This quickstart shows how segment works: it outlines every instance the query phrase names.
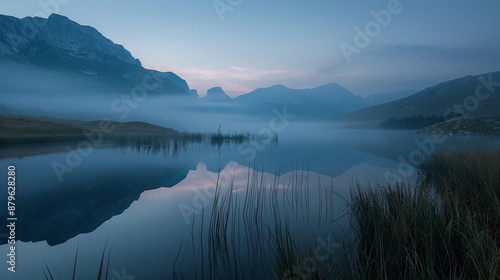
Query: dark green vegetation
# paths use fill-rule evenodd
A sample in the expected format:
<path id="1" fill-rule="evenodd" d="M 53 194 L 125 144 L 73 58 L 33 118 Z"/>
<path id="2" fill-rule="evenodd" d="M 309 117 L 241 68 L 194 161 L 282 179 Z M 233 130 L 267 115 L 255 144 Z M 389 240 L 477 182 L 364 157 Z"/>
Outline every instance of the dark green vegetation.
<path id="1" fill-rule="evenodd" d="M 392 117 L 386 120 L 381 123 L 380 127 L 384 129 L 419 129 L 444 121 L 444 117 L 440 116 L 424 116 L 420 115 L 418 116 L 406 117 L 398 118 Z"/>
<path id="2" fill-rule="evenodd" d="M 88 135 L 95 137 L 102 135 L 103 140 L 107 140 L 120 139 L 121 136 L 138 136 L 144 135 L 163 136 L 177 136 L 181 134 L 176 131 L 142 122 L 134 122 L 122 123 L 110 121 L 94 121 L 90 122 L 71 120 L 63 120 L 44 117 L 36 117 L 5 115 L 0 115 L 0 144 L 43 143 L 88 140 Z"/>
<path id="3" fill-rule="evenodd" d="M 451 119 L 443 122 L 437 123 L 433 125 L 423 128 L 420 132 L 425 133 L 436 133 L 440 132 L 456 134 L 465 134 L 488 135 L 500 135 L 500 116 L 496 115 L 487 115 L 485 116 L 463 117 Z"/>
<path id="4" fill-rule="evenodd" d="M 276 132 L 272 135 L 266 135 L 260 134 L 256 135 L 248 133 L 222 133 L 220 125 L 217 133 L 204 134 L 210 139 L 210 144 L 219 147 L 223 145 L 221 144 L 228 143 L 235 143 L 239 144 L 247 142 L 250 140 L 255 140 L 260 142 L 267 141 L 272 144 L 276 145 L 278 141 L 278 136 Z"/>
<path id="5" fill-rule="evenodd" d="M 447 118 L 440 116 L 417 116 L 397 118 L 392 117 L 384 121 L 380 124 L 380 128 L 385 129 L 397 129 L 420 130 L 419 132 L 424 134 L 443 133 L 449 134 L 476 135 L 500 135 L 500 116 L 496 115 L 486 115 L 467 117 L 462 117 L 456 114 L 450 114 Z"/>
<path id="6" fill-rule="evenodd" d="M 93 121 L 89 122 L 72 120 L 63 120 L 44 117 L 34 117 L 7 115 L 0 115 L 0 144 L 34 144 L 77 141 L 84 140 L 96 142 L 108 141 L 114 143 L 128 145 L 162 147 L 172 142 L 183 143 L 193 142 L 198 143 L 209 139 L 213 145 L 229 142 L 242 143 L 256 137 L 248 133 L 211 133 L 197 133 L 179 132 L 172 129 L 157 126 L 143 122 L 129 122 L 123 123 L 111 121 Z"/>
<path id="7" fill-rule="evenodd" d="M 367 279 L 499 279 L 500 275 L 500 152 L 462 152 L 438 155 L 421 167 L 421 176 L 416 184 L 400 183 L 384 186 L 376 185 L 372 188 L 361 185 L 352 193 L 351 212 L 356 234 L 359 241 L 353 263 L 354 278 Z"/>
<path id="8" fill-rule="evenodd" d="M 180 247 L 174 270 L 174 278 L 241 279 L 500 279 L 500 152 L 485 152 L 469 151 L 457 153 L 440 154 L 420 167 L 419 177 L 413 182 L 355 184 L 348 206 L 353 231 L 346 234 L 342 245 L 328 241 L 327 247 L 320 247 L 326 237 L 318 234 L 324 226 L 333 235 L 334 229 L 332 200 L 336 195 L 333 188 L 321 188 L 317 208 L 310 203 L 308 176 L 299 174 L 288 182 L 279 182 L 278 175 L 272 182 L 250 173 L 246 190 L 239 195 L 231 180 L 226 188 L 219 182 L 211 211 L 203 212 L 198 219 L 194 219 L 191 237 Z M 302 226 L 316 210 L 320 218 L 317 224 L 312 223 L 307 227 Z M 196 266 L 186 270 L 182 265 L 187 260 L 195 260 Z"/>

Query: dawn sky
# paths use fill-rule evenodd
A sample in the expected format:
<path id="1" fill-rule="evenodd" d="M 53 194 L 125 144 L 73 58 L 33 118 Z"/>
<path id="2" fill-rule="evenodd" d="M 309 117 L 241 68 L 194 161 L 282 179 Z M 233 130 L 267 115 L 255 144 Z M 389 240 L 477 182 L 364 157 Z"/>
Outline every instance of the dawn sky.
<path id="1" fill-rule="evenodd" d="M 219 1 L 169 0 L 131 1 L 119 0 L 23 0 L 2 0 L 0 13 L 20 17 L 36 15 L 46 17 L 51 12 L 62 14 L 83 25 L 91 25 L 116 43 L 121 44 L 140 60 L 145 68 L 175 72 L 203 96 L 209 87 L 222 86 L 231 97 L 248 92 L 256 88 L 280 84 L 296 88 L 313 87 L 335 81 L 358 95 L 365 96 L 372 93 L 411 89 L 421 89 L 452 78 L 500 70 L 500 38 L 498 28 L 500 24 L 500 1 L 494 0 L 477 1 L 457 0 L 440 1 L 382 0 L 371 1 L 297 0 L 223 0 Z"/>

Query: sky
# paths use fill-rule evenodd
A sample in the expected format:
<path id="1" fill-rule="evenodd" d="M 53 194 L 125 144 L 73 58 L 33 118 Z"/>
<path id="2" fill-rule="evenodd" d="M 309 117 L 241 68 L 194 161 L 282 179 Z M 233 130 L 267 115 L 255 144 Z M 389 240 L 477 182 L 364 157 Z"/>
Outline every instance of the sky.
<path id="1" fill-rule="evenodd" d="M 294 88 L 310 88 L 333 82 L 338 83 L 357 95 L 364 96 L 375 93 L 413 89 L 418 90 L 450 79 L 500 70 L 500 37 L 498 31 L 500 24 L 500 0 L 473 1 L 465 0 L 416 1 L 408 0 L 382 0 L 364 1 L 342 0 L 185 0 L 1 0 L 0 13 L 17 17 L 36 16 L 46 17 L 51 13 L 61 14 L 83 25 L 93 26 L 105 36 L 129 50 L 147 68 L 176 73 L 188 82 L 190 88 L 197 89 L 200 96 L 204 96 L 208 88 L 220 86 L 232 97 L 260 88 L 280 84 Z"/>

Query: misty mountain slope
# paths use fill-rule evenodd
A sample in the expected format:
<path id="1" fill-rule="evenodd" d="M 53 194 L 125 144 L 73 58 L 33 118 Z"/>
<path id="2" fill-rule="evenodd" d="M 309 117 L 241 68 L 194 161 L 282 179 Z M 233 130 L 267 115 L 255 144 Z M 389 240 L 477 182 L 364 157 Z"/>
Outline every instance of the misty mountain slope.
<path id="1" fill-rule="evenodd" d="M 330 83 L 309 90 L 305 94 L 314 98 L 331 108 L 339 112 L 350 111 L 364 107 L 363 101 L 361 97 L 355 95 L 345 88 L 335 83 Z"/>
<path id="2" fill-rule="evenodd" d="M 493 84 L 500 81 L 500 72 L 494 72 L 476 76 L 468 76 L 448 81 L 425 89 L 419 92 L 405 98 L 367 108 L 338 117 L 337 120 L 366 122 L 367 121 L 381 121 L 393 117 L 399 118 L 407 116 L 416 116 L 420 115 L 427 116 L 433 115 L 437 116 L 441 116 L 448 110 L 456 111 L 461 109 L 466 113 L 472 115 L 500 114 L 500 87 L 493 88 L 495 91 L 485 100 L 480 100 L 475 97 L 477 88 L 480 87 L 480 92 L 486 94 L 487 89 L 481 80 L 486 81 L 490 81 L 490 74 Z M 471 102 L 464 106 L 467 101 Z M 454 105 L 461 106 L 455 108 Z M 476 104 L 478 108 L 473 108 Z M 478 103 L 474 104 L 475 99 Z M 476 110 L 469 110 L 472 108 Z"/>
<path id="3" fill-rule="evenodd" d="M 173 73 L 164 73 L 143 68 L 139 60 L 134 58 L 123 46 L 114 43 L 105 37 L 94 28 L 80 25 L 63 16 L 52 14 L 48 19 L 33 17 L 18 19 L 14 17 L 0 15 L 0 57 L 24 64 L 30 64 L 45 69 L 75 73 L 122 90 L 144 85 L 145 77 L 152 77 L 146 79 L 149 92 L 167 94 L 189 94 L 189 87 L 185 81 Z"/>
<path id="4" fill-rule="evenodd" d="M 292 89 L 282 85 L 277 85 L 267 88 L 260 88 L 246 94 L 238 96 L 234 99 L 234 103 L 239 104 L 244 104 L 249 106 L 249 112 L 255 113 L 270 112 L 275 108 L 280 109 L 285 106 L 303 118 L 319 118 L 330 117 L 363 108 L 363 98 L 354 95 L 346 89 L 337 84 L 333 83 L 310 89 Z"/>
<path id="5" fill-rule="evenodd" d="M 403 98 L 407 97 L 420 91 L 416 90 L 403 90 L 401 91 L 390 92 L 384 93 L 378 93 L 372 94 L 364 98 L 365 106 L 368 107 L 377 105 L 397 100 Z"/>

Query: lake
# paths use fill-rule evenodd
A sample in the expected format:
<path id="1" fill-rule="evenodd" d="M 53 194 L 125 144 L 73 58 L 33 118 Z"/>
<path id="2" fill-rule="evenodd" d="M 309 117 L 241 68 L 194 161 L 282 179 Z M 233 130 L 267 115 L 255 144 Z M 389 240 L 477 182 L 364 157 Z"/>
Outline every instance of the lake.
<path id="1" fill-rule="evenodd" d="M 358 182 L 409 179 L 416 175 L 409 163 L 427 158 L 436 151 L 451 151 L 477 148 L 500 149 L 499 137 L 449 136 L 439 144 L 429 140 L 429 136 L 418 135 L 409 131 L 343 130 L 321 125 L 303 124 L 289 127 L 280 134 L 278 142 L 258 141 L 243 144 L 225 143 L 219 146 L 208 143 L 190 143 L 168 149 L 155 149 L 145 146 L 118 146 L 108 145 L 68 151 L 65 144 L 20 156 L 15 150 L 29 150 L 30 146 L 0 148 L 5 156 L 0 161 L 0 181 L 6 182 L 8 165 L 16 166 L 16 246 L 16 274 L 11 274 L 5 269 L 0 270 L 0 279 L 41 279 L 50 272 L 55 279 L 70 279 L 74 271 L 75 255 L 77 279 L 96 279 L 103 258 L 104 267 L 108 267 L 108 279 L 171 279 L 175 276 L 190 279 L 195 275 L 215 275 L 219 278 L 245 278 L 274 279 L 272 260 L 280 248 L 273 248 L 274 241 L 283 238 L 294 238 L 300 244 L 313 244 L 325 257 L 335 257 L 340 244 L 349 239 L 350 224 L 346 212 L 351 188 Z M 1 259 L 7 260 L 6 236 L 2 234 Z M 291 236 L 283 236 L 283 229 L 287 229 Z M 252 259 L 253 254 L 267 257 Z M 290 275 L 299 273 L 291 268 Z M 8 204 L 2 195 L 2 205 Z M 2 223 L 6 216 L 2 209 Z"/>

